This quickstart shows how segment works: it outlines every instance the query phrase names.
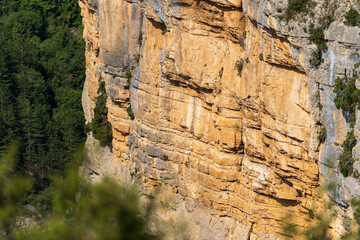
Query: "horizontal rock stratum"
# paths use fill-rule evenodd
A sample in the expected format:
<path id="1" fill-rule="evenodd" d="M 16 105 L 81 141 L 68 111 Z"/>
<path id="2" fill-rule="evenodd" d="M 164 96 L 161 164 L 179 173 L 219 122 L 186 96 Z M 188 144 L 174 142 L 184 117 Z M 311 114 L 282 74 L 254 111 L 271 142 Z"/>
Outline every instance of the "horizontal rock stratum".
<path id="1" fill-rule="evenodd" d="M 349 128 L 343 112 L 335 108 L 333 88 L 336 77 L 355 71 L 354 65 L 359 61 L 360 39 L 359 28 L 344 26 L 340 15 L 325 32 L 328 49 L 320 66 L 314 70 L 309 64 L 310 53 L 316 46 L 309 41 L 308 29 L 311 19 L 281 21 L 279 16 L 287 6 L 287 0 L 85 0 L 81 0 L 86 50 L 87 77 L 83 94 L 83 104 L 87 122 L 92 120 L 99 80 L 106 81 L 108 116 L 113 127 L 113 139 L 111 148 L 100 148 L 92 136 L 88 135 L 89 159 L 86 169 L 92 177 L 110 175 L 126 182 L 138 181 L 144 187 L 162 187 L 162 199 L 170 205 L 158 214 L 172 223 L 168 230 L 169 239 L 268 239 L 279 239 L 284 225 L 283 220 L 291 216 L 291 223 L 304 230 L 313 224 L 309 211 L 322 209 L 327 198 L 332 201 L 339 214 L 331 226 L 334 240 L 346 231 L 345 219 L 353 212 L 346 201 L 360 194 L 359 181 L 351 177 L 344 178 L 338 169 L 338 158 L 342 151 L 341 145 Z M 336 183 L 336 193 L 323 197 L 318 192 L 320 186 L 329 182 Z M 346 12 L 346 7 L 356 2 L 331 1 L 339 2 L 335 11 Z M 328 139 L 322 144 L 317 135 L 323 126 L 326 130 Z M 326 6 L 319 0 L 316 7 L 319 14 L 326 11 Z M 128 116 L 129 105 L 135 116 L 133 120 Z M 356 146 L 352 153 L 356 156 L 360 147 Z M 354 136 L 359 137 L 357 125 Z"/>

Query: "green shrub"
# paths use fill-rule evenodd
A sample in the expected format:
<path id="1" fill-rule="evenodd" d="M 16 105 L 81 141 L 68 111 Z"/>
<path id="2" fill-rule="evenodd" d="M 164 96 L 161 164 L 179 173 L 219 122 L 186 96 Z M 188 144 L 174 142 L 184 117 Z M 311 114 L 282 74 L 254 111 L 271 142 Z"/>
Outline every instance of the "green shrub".
<path id="1" fill-rule="evenodd" d="M 317 49 L 316 50 L 312 52 L 311 57 L 309 62 L 312 67 L 318 67 L 323 61 L 322 56 L 322 52 L 327 50 L 327 46 L 323 30 L 324 27 L 322 26 L 315 28 L 313 22 L 309 27 L 309 35 L 310 33 L 309 40 L 311 41 L 317 45 Z"/>
<path id="2" fill-rule="evenodd" d="M 100 80 L 100 82 L 98 90 L 98 96 L 96 100 L 96 105 L 94 109 L 94 118 L 93 118 L 90 126 L 91 130 L 92 131 L 95 138 L 96 139 L 100 141 L 100 145 L 103 146 L 109 145 L 112 139 L 112 127 L 108 120 L 107 113 L 108 115 L 108 109 L 106 106 L 107 96 L 105 86 L 105 82 Z"/>
<path id="3" fill-rule="evenodd" d="M 307 12 L 308 10 L 307 6 L 308 0 L 288 0 L 288 4 L 287 8 L 285 12 L 285 16 L 284 16 L 286 20 L 288 20 L 293 19 L 296 14 L 303 12 Z"/>
<path id="4" fill-rule="evenodd" d="M 327 136 L 326 129 L 323 127 L 322 127 L 318 134 L 318 140 L 321 142 L 325 142 Z"/>
<path id="5" fill-rule="evenodd" d="M 355 64 L 354 67 L 356 69 L 360 66 L 360 62 L 359 62 Z"/>
<path id="6" fill-rule="evenodd" d="M 133 121 L 135 118 L 135 116 L 132 110 L 131 105 L 127 108 L 128 117 L 129 116 Z"/>
<path id="7" fill-rule="evenodd" d="M 240 36 L 238 40 L 239 40 L 239 43 L 242 48 L 246 47 L 245 46 L 245 42 L 246 36 L 247 34 L 245 30 L 241 36 Z"/>
<path id="8" fill-rule="evenodd" d="M 318 107 L 320 111 L 323 109 L 323 105 L 319 102 L 318 103 Z"/>
<path id="9" fill-rule="evenodd" d="M 339 159 L 339 163 L 340 171 L 343 175 L 345 177 L 349 176 L 353 171 L 353 165 L 355 161 L 355 160 L 352 156 L 352 152 L 353 146 L 354 148 L 357 143 L 357 141 L 354 135 L 354 130 L 350 131 L 347 134 L 346 140 L 344 141 L 342 145 L 343 149 L 343 153 L 340 155 Z"/>
<path id="10" fill-rule="evenodd" d="M 235 68 L 238 72 L 238 76 L 242 77 L 241 76 L 241 73 L 243 69 L 244 65 L 244 60 L 242 59 L 238 60 L 235 62 Z"/>
<path id="11" fill-rule="evenodd" d="M 357 169 L 354 169 L 353 172 L 353 178 L 359 178 L 359 173 Z"/>
<path id="12" fill-rule="evenodd" d="M 221 69 L 219 71 L 219 77 L 222 78 L 224 69 L 222 66 Z"/>
<path id="13" fill-rule="evenodd" d="M 170 32 L 170 30 L 164 30 L 160 33 L 163 35 L 164 35 L 168 32 Z"/>
<path id="14" fill-rule="evenodd" d="M 245 62 L 248 63 L 249 63 L 249 59 L 250 58 L 246 57 Z"/>
<path id="15" fill-rule="evenodd" d="M 130 85 L 131 83 L 132 76 L 132 72 L 134 69 L 134 67 L 130 67 L 132 68 L 127 69 L 125 74 L 127 79 L 127 84 Z"/>
<path id="16" fill-rule="evenodd" d="M 310 33 L 309 40 L 311 41 L 317 45 L 318 49 L 322 51 L 327 50 L 327 47 L 324 34 L 323 31 L 323 26 L 315 28 L 313 23 L 311 23 L 309 27 L 309 35 Z"/>
<path id="17" fill-rule="evenodd" d="M 139 64 L 141 56 L 142 55 L 138 54 L 135 56 L 135 59 L 137 63 L 138 64 Z"/>
<path id="18" fill-rule="evenodd" d="M 322 55 L 321 51 L 319 51 L 318 49 L 316 50 L 311 53 L 311 57 L 309 61 L 309 64 L 313 67 L 317 68 L 322 62 Z"/>
<path id="19" fill-rule="evenodd" d="M 306 7 L 307 1 L 308 0 L 289 0 L 288 3 L 288 7 L 287 9 L 291 11 L 299 12 L 303 12 L 307 10 L 307 5 Z"/>
<path id="20" fill-rule="evenodd" d="M 260 53 L 259 55 L 259 59 L 260 61 L 264 61 L 264 58 L 263 53 Z"/>
<path id="21" fill-rule="evenodd" d="M 345 19 L 344 24 L 350 26 L 358 26 L 360 22 L 360 15 L 358 11 L 352 7 L 351 7 L 345 15 Z"/>
<path id="22" fill-rule="evenodd" d="M 355 84 L 356 78 L 351 78 L 351 79 L 345 76 L 344 78 L 339 78 L 339 77 L 335 80 L 334 93 L 336 93 L 336 98 L 335 96 L 334 102 L 336 106 L 338 109 L 347 110 L 355 110 L 355 106 L 356 106 L 359 100 L 360 91 L 356 88 Z"/>
<path id="23" fill-rule="evenodd" d="M 356 116 L 355 111 L 357 106 L 359 102 L 360 90 L 357 89 L 355 85 L 356 77 L 350 78 L 346 77 L 340 78 L 338 77 L 335 81 L 334 92 L 336 95 L 334 99 L 334 102 L 337 108 L 347 111 L 352 111 L 349 119 L 351 131 L 348 132 L 346 139 L 342 144 L 343 148 L 343 152 L 339 158 L 339 162 L 340 172 L 346 177 L 350 175 L 353 171 L 353 164 L 355 160 L 352 155 L 352 148 L 356 145 L 357 141 L 355 137 L 353 128 L 355 124 Z"/>
<path id="24" fill-rule="evenodd" d="M 331 23 L 335 21 L 335 19 L 333 15 L 327 15 L 324 23 L 324 27 L 327 29 L 330 27 Z"/>

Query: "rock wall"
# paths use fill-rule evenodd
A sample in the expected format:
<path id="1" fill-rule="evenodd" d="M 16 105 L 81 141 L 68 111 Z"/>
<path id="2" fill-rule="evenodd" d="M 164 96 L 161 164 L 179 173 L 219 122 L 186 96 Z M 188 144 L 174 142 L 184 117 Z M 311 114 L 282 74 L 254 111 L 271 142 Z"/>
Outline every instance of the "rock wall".
<path id="1" fill-rule="evenodd" d="M 301 229 L 309 227 L 313 221 L 308 217 L 309 209 L 320 207 L 325 200 L 317 194 L 321 183 L 336 182 L 336 194 L 328 194 L 340 214 L 332 226 L 335 239 L 344 232 L 344 217 L 352 215 L 347 200 L 360 194 L 360 184 L 352 177 L 344 178 L 339 172 L 337 166 L 343 140 L 349 127 L 342 111 L 335 108 L 333 88 L 335 77 L 353 70 L 353 65 L 359 61 L 360 29 L 345 26 L 338 20 L 326 31 L 328 50 L 319 69 L 310 69 L 309 60 L 314 45 L 309 42 L 307 30 L 309 21 L 280 21 L 278 16 L 286 7 L 288 1 L 260 0 L 80 0 L 82 11 L 86 49 L 87 76 L 83 94 L 83 103 L 86 120 L 91 121 L 95 104 L 99 79 L 105 80 L 108 97 L 109 118 L 113 128 L 112 146 L 100 150 L 92 136 L 88 135 L 89 161 L 84 168 L 93 179 L 109 174 L 125 182 L 138 182 L 145 187 L 162 188 L 163 197 L 170 205 L 159 215 L 171 223 L 167 235 L 171 239 L 278 239 L 283 225 L 282 220 L 291 214 L 294 225 Z M 317 137 L 322 125 L 328 130 L 325 144 L 320 143 Z M 129 105 L 135 116 L 133 120 L 128 116 Z M 354 148 L 354 155 L 360 153 L 360 145 Z M 338 11 L 346 7 L 340 0 Z M 356 137 L 360 137 L 355 126 Z"/>

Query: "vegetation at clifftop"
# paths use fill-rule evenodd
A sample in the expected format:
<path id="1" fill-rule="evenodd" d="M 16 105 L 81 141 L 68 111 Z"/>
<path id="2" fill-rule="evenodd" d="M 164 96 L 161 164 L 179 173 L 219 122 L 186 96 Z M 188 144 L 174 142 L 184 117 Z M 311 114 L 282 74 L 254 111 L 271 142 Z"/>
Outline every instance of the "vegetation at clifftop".
<path id="1" fill-rule="evenodd" d="M 23 205 L 32 205 L 40 211 L 48 211 L 51 207 L 49 188 L 54 175 L 63 176 L 66 166 L 71 160 L 74 149 L 85 139 L 84 126 L 84 116 L 81 103 L 81 97 L 85 73 L 84 42 L 82 38 L 82 30 L 80 10 L 77 0 L 0 0 L 0 152 L 3 152 L 12 141 L 16 140 L 18 144 L 19 160 L 13 170 L 15 175 L 20 174 L 32 179 L 33 184 L 22 200 Z"/>

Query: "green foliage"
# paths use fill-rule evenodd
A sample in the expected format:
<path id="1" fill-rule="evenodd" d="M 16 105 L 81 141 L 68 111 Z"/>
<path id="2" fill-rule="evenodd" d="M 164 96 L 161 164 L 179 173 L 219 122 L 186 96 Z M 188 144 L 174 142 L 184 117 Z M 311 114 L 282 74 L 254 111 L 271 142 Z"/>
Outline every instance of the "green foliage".
<path id="1" fill-rule="evenodd" d="M 309 63 L 311 66 L 316 68 L 317 67 L 322 63 L 322 55 L 321 50 L 320 52 L 318 48 L 317 50 L 316 50 L 311 53 L 311 57 L 309 61 Z"/>
<path id="2" fill-rule="evenodd" d="M 161 158 L 166 161 L 170 158 L 166 155 L 162 155 L 162 157 Z"/>
<path id="3" fill-rule="evenodd" d="M 128 117 L 129 116 L 133 121 L 135 118 L 135 116 L 132 110 L 131 105 L 127 108 Z"/>
<path id="4" fill-rule="evenodd" d="M 249 63 L 249 58 L 247 56 L 245 59 L 246 64 L 247 63 Z"/>
<path id="5" fill-rule="evenodd" d="M 43 188 L 47 186 L 49 176 L 54 173 L 63 173 L 65 164 L 71 160 L 71 154 L 74 149 L 85 137 L 83 129 L 85 120 L 82 111 L 81 96 L 85 74 L 84 43 L 82 37 L 82 31 L 80 9 L 77 1 L 73 0 L 56 1 L 52 0 L 2 0 L 0 4 L 0 132 L 0 150 L 4 148 L 16 137 L 20 137 L 20 157 L 17 167 L 21 172 L 34 176 L 39 188 L 31 192 L 41 192 Z"/>
<path id="6" fill-rule="evenodd" d="M 319 102 L 318 103 L 318 107 L 320 111 L 323 109 L 323 105 Z"/>
<path id="7" fill-rule="evenodd" d="M 244 65 L 244 60 L 242 59 L 238 60 L 235 62 L 235 68 L 238 72 L 238 76 L 242 77 L 241 76 L 241 73 L 243 69 Z"/>
<path id="8" fill-rule="evenodd" d="M 296 14 L 301 13 L 309 11 L 308 10 L 307 6 L 308 0 L 288 0 L 288 5 L 284 16 L 286 20 L 289 20 L 294 18 Z"/>
<path id="9" fill-rule="evenodd" d="M 16 220 L 20 212 L 21 201 L 25 194 L 27 190 L 29 190 L 31 183 L 30 179 L 25 177 L 20 174 L 15 172 L 16 164 L 19 158 L 19 151 L 18 144 L 13 143 L 3 154 L 0 159 L 0 239 L 11 239 L 15 228 Z"/>
<path id="10" fill-rule="evenodd" d="M 351 111 L 352 113 L 349 119 L 351 131 L 348 131 L 346 139 L 342 144 L 343 148 L 343 152 L 339 158 L 339 162 L 340 172 L 346 177 L 350 175 L 353 171 L 353 164 L 355 161 L 352 155 L 352 148 L 356 145 L 357 141 L 355 137 L 353 128 L 355 124 L 356 117 L 355 112 L 357 106 L 359 102 L 360 90 L 357 89 L 355 85 L 356 77 L 350 78 L 346 77 L 340 78 L 338 77 L 335 81 L 334 92 L 336 95 L 334 99 L 334 102 L 337 108 L 347 111 Z"/>
<path id="11" fill-rule="evenodd" d="M 259 55 L 259 59 L 260 61 L 264 61 L 264 58 L 263 53 L 260 53 Z"/>
<path id="12" fill-rule="evenodd" d="M 96 101 L 96 105 L 94 109 L 94 117 L 92 120 L 90 127 L 93 134 L 96 139 L 99 140 L 101 146 L 105 146 L 111 143 L 112 139 L 112 127 L 108 120 L 107 113 L 108 115 L 108 109 L 106 106 L 107 96 L 105 86 L 105 82 L 100 80 L 98 91 L 97 90 L 98 96 Z"/>
<path id="13" fill-rule="evenodd" d="M 345 15 L 345 19 L 344 24 L 350 26 L 359 26 L 360 22 L 360 15 L 358 11 L 352 7 L 350 7 L 350 8 L 346 14 Z"/>
<path id="14" fill-rule="evenodd" d="M 324 27 L 322 26 L 315 28 L 313 23 L 311 23 L 309 27 L 309 35 L 310 33 L 309 40 L 311 41 L 317 45 L 317 49 L 311 53 L 310 64 L 312 67 L 317 67 L 323 62 L 322 57 L 322 52 L 327 50 L 327 46 L 324 35 L 323 30 Z"/>
<path id="15" fill-rule="evenodd" d="M 333 15 L 327 15 L 325 20 L 323 24 L 324 26 L 324 28 L 328 29 L 330 27 L 331 23 L 335 21 L 335 19 Z"/>
<path id="16" fill-rule="evenodd" d="M 357 169 L 353 169 L 353 178 L 359 178 L 360 174 L 359 176 L 359 173 Z"/>
<path id="17" fill-rule="evenodd" d="M 328 233 L 330 222 L 331 224 L 331 218 L 323 216 L 318 218 L 320 219 L 319 220 L 315 226 L 306 230 L 304 234 L 307 240 L 330 240 L 332 239 Z"/>
<path id="18" fill-rule="evenodd" d="M 347 110 L 355 110 L 356 105 L 359 101 L 360 91 L 355 87 L 356 78 L 349 78 L 345 76 L 346 77 L 342 78 L 339 77 L 335 80 L 334 93 L 336 93 L 336 98 L 335 96 L 334 102 L 336 106 L 338 109 Z"/>
<path id="19" fill-rule="evenodd" d="M 324 34 L 323 31 L 323 27 L 319 27 L 315 28 L 313 23 L 311 23 L 309 27 L 309 31 L 310 37 L 309 35 L 309 40 L 316 44 L 319 50 L 323 51 L 327 49 L 327 47 Z"/>
<path id="20" fill-rule="evenodd" d="M 132 74 L 132 70 L 131 69 L 127 69 L 126 74 L 125 72 L 127 80 L 127 84 L 130 85 L 131 84 Z"/>
<path id="21" fill-rule="evenodd" d="M 59 240 L 72 239 L 83 240 L 87 239 L 110 240 L 135 240 L 142 239 L 147 240 L 154 239 L 160 239 L 159 234 L 153 233 L 147 230 L 154 205 L 154 201 L 150 200 L 145 204 L 140 204 L 139 196 L 134 189 L 124 187 L 109 179 L 105 179 L 99 183 L 93 184 L 78 177 L 79 169 L 85 154 L 82 147 L 76 154 L 72 166 L 70 166 L 65 177 L 56 177 L 53 182 L 54 186 L 48 194 L 53 204 L 50 208 L 50 214 L 34 226 L 30 226 L 26 229 L 17 228 L 16 224 L 21 217 L 20 212 L 20 201 L 31 184 L 29 180 L 18 175 L 14 175 L 13 170 L 17 153 L 17 149 L 13 147 L 0 161 L 0 239 L 15 239 L 20 240 L 55 239 Z"/>
<path id="22" fill-rule="evenodd" d="M 137 63 L 138 64 L 139 64 L 141 56 L 142 55 L 138 54 L 135 56 L 135 59 Z"/>
<path id="23" fill-rule="evenodd" d="M 350 131 L 347 134 L 346 140 L 344 141 L 342 145 L 343 149 L 343 153 L 341 154 L 339 158 L 339 162 L 340 172 L 346 177 L 350 175 L 353 171 L 353 164 L 355 161 L 355 160 L 352 156 L 352 150 L 355 145 L 356 145 L 357 141 L 354 135 L 354 130 Z"/>
<path id="24" fill-rule="evenodd" d="M 246 36 L 247 34 L 245 30 L 242 35 L 239 37 L 238 42 L 243 49 L 245 46 L 245 42 Z"/>
<path id="25" fill-rule="evenodd" d="M 355 64 L 354 65 L 354 69 L 355 69 L 359 68 L 360 64 L 360 62 L 359 62 Z"/>
<path id="26" fill-rule="evenodd" d="M 219 71 L 219 77 L 222 78 L 224 69 L 222 66 L 221 69 Z"/>
<path id="27" fill-rule="evenodd" d="M 357 223 L 358 224 L 360 224 L 360 198 L 356 198 L 358 199 L 352 199 L 351 204 L 351 205 L 355 211 L 354 212 L 354 216 Z"/>
<path id="28" fill-rule="evenodd" d="M 170 30 L 164 30 L 160 33 L 163 35 L 164 35 L 168 32 L 170 32 Z"/>
<path id="29" fill-rule="evenodd" d="M 322 127 L 319 132 L 318 135 L 318 140 L 321 142 L 325 142 L 327 136 L 326 129 L 323 127 Z"/>

